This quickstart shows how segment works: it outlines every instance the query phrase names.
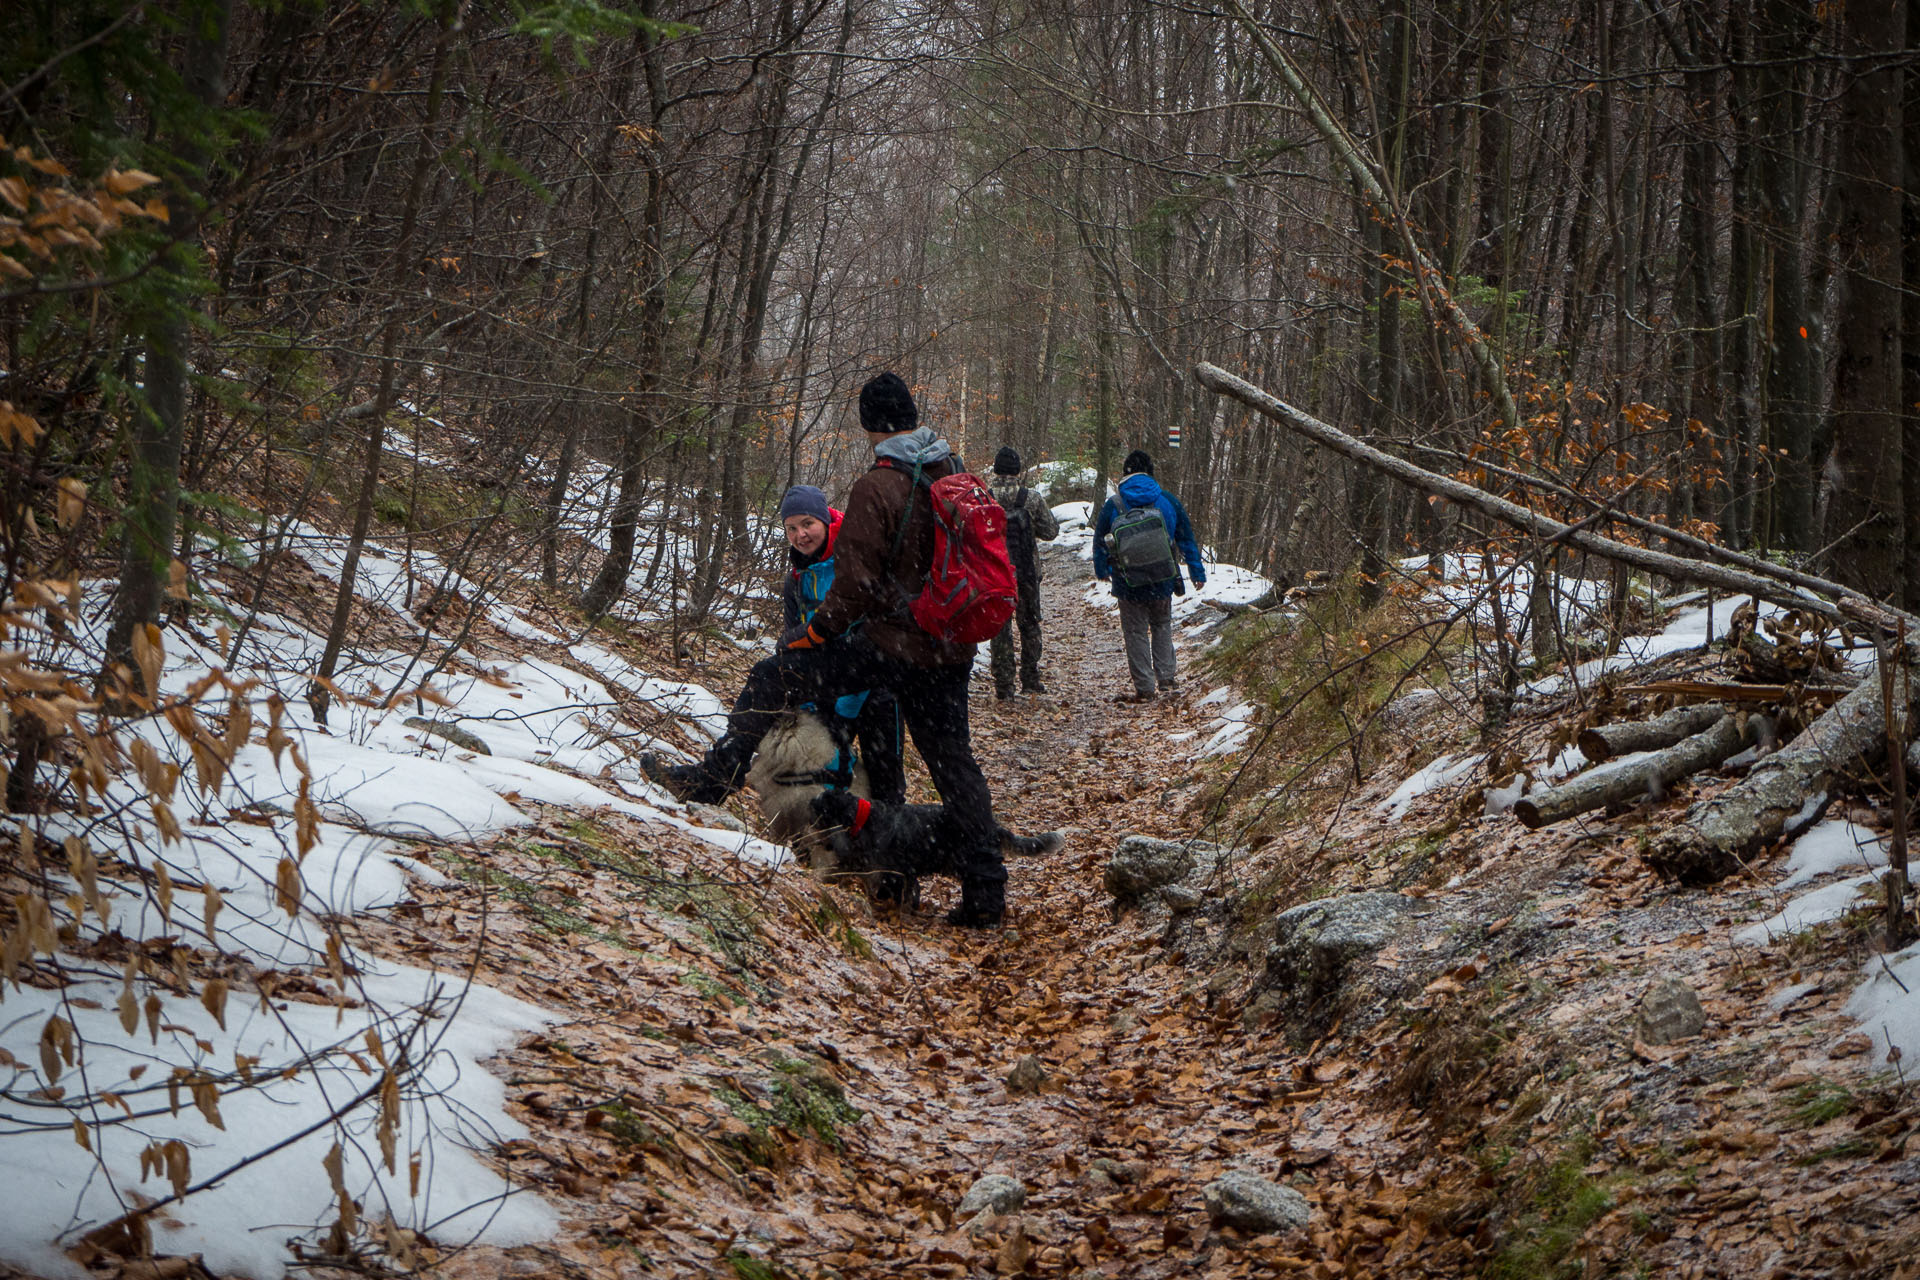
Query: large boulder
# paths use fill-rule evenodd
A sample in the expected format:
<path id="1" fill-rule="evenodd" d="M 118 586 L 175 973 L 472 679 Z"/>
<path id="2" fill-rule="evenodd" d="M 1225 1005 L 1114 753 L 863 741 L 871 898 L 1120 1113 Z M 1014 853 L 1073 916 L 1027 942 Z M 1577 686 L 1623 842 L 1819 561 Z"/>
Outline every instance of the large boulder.
<path id="1" fill-rule="evenodd" d="M 1391 892 L 1364 892 L 1313 901 L 1276 915 L 1259 985 L 1273 1000 L 1251 1004 L 1247 1014 L 1259 1023 L 1274 1018 L 1302 1043 L 1322 1033 L 1342 1017 L 1357 1016 L 1356 1025 L 1367 1025 L 1399 995 L 1408 975 L 1356 962 L 1375 953 L 1412 924 L 1417 901 Z"/>
<path id="2" fill-rule="evenodd" d="M 1215 1223 L 1254 1233 L 1269 1233 L 1304 1229 L 1309 1222 L 1311 1213 L 1309 1204 L 1299 1192 L 1248 1173 L 1228 1172 L 1202 1189 L 1208 1217 Z"/>
<path id="3" fill-rule="evenodd" d="M 1352 960 L 1383 948 L 1401 929 L 1418 901 L 1393 892 L 1358 892 L 1297 905 L 1275 917 L 1273 940 L 1266 959 L 1266 974 L 1269 982 L 1294 988 L 1318 1000 L 1337 988 Z"/>

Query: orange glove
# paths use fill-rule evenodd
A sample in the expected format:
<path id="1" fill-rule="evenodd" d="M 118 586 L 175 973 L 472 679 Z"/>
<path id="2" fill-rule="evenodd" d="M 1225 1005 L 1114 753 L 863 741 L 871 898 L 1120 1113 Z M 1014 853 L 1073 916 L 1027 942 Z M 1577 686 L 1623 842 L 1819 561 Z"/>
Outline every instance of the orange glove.
<path id="1" fill-rule="evenodd" d="M 802 628 L 795 628 L 786 633 L 781 639 L 781 647 L 786 650 L 798 651 L 818 648 L 826 643 L 826 638 L 820 635 L 810 624 Z"/>

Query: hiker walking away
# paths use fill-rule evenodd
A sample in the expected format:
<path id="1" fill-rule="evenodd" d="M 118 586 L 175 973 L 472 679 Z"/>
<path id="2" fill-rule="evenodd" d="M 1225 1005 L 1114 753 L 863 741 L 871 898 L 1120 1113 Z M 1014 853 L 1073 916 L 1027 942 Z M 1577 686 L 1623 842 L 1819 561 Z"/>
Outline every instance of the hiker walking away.
<path id="1" fill-rule="evenodd" d="M 1022 465 L 1019 453 L 1009 446 L 998 450 L 988 488 L 1007 513 L 1006 545 L 1016 576 L 1018 597 L 1015 617 L 990 642 L 991 666 L 998 700 L 1006 701 L 1015 697 L 1014 630 L 1018 626 L 1020 655 L 1020 689 L 1037 695 L 1046 692 L 1040 673 L 1042 642 L 1038 541 L 1050 541 L 1060 533 L 1058 521 L 1042 496 L 1021 483 Z"/>
<path id="2" fill-rule="evenodd" d="M 720 739 L 696 765 L 649 768 L 648 775 L 679 798 L 716 804 L 741 786 L 758 744 L 788 700 L 817 702 L 871 687 L 890 689 L 943 804 L 929 857 L 959 877 L 963 899 L 948 923 L 972 927 L 996 927 L 1003 917 L 1005 880 L 989 788 L 971 749 L 967 685 L 977 644 L 941 639 L 920 624 L 912 607 L 934 563 L 936 531 L 931 483 L 962 471 L 948 444 L 918 422 L 918 410 L 904 381 L 888 371 L 866 382 L 859 395 L 859 420 L 874 447 L 875 465 L 853 485 L 836 540 L 834 580 L 810 622 L 788 629 L 775 656 L 754 665 Z"/>
<path id="3" fill-rule="evenodd" d="M 1177 681 L 1171 614 L 1172 596 L 1186 592 L 1178 561 L 1184 558 L 1196 588 L 1206 583 L 1205 567 L 1183 504 L 1154 481 L 1152 459 L 1144 450 L 1135 450 L 1125 458 L 1116 494 L 1104 504 L 1096 525 L 1093 549 L 1095 577 L 1111 583 L 1118 606 L 1133 690 L 1115 699 L 1138 704 L 1175 689 Z"/>

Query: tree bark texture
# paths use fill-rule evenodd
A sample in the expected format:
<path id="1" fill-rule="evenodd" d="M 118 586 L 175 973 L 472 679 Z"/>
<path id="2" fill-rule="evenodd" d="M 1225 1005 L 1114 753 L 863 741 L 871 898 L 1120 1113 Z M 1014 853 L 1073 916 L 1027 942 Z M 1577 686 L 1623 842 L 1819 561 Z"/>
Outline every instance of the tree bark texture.
<path id="1" fill-rule="evenodd" d="M 1718 765 L 1758 739 L 1767 729 L 1765 716 L 1723 714 L 1712 725 L 1642 759 L 1589 771 L 1561 785 L 1524 797 L 1515 804 L 1514 812 L 1527 827 L 1537 829 L 1604 806 L 1639 797 L 1657 796 L 1678 779 Z"/>
<path id="2" fill-rule="evenodd" d="M 1587 728 L 1578 735 L 1577 745 L 1589 762 L 1598 764 L 1637 752 L 1659 750 L 1708 729 L 1727 715 L 1730 709 L 1722 703 L 1698 703 L 1679 706 L 1648 720 L 1622 721 Z"/>
<path id="3" fill-rule="evenodd" d="M 190 335 L 187 315 L 192 303 L 185 286 L 172 289 L 149 321 L 144 403 L 135 408 L 121 567 L 105 649 L 106 669 L 119 665 L 135 673 L 132 644 L 135 628 L 158 620 L 168 586 L 179 510 Z M 224 101 L 227 48 L 232 12 L 231 0 L 211 0 L 190 20 L 183 79 L 188 92 L 210 113 Z M 200 211 L 199 196 L 177 191 L 168 198 L 169 223 L 179 232 L 182 246 L 196 241 Z M 181 144 L 178 152 L 186 171 L 204 183 L 205 148 L 195 139 Z"/>

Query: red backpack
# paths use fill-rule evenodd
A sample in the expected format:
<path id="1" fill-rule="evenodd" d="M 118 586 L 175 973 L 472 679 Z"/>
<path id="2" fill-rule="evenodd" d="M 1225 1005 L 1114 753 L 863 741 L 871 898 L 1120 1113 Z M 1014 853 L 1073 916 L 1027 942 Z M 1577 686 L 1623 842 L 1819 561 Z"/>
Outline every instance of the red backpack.
<path id="1" fill-rule="evenodd" d="M 923 486 L 927 489 L 935 526 L 933 550 L 923 587 L 909 606 L 914 621 L 936 639 L 953 644 L 976 644 L 993 638 L 1014 614 L 1017 597 L 1016 579 L 1007 548 L 1005 510 L 976 476 L 961 471 L 929 482 L 917 465 L 911 470 L 914 484 L 893 549 L 896 558 L 911 518 L 915 493 Z"/>

